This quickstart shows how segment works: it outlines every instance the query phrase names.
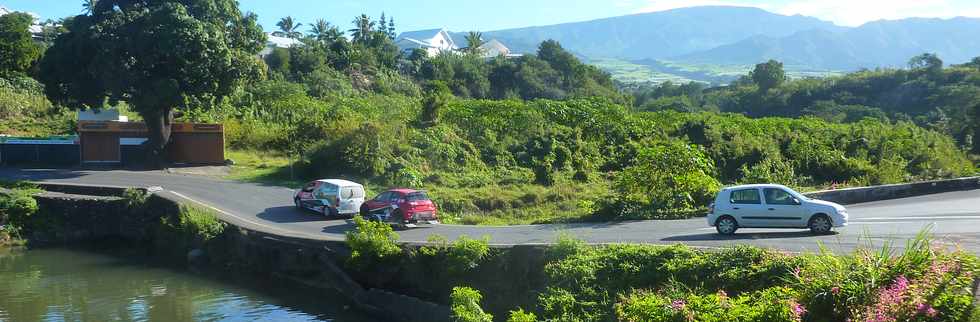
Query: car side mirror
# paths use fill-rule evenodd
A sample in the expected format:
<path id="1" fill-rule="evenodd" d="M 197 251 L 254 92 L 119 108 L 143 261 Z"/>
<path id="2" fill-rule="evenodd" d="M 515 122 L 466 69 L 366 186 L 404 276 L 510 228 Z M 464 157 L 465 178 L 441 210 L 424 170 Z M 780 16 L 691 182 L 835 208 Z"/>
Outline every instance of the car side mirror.
<path id="1" fill-rule="evenodd" d="M 796 206 L 797 205 L 801 205 L 801 201 L 797 198 L 793 198 L 793 200 Z"/>

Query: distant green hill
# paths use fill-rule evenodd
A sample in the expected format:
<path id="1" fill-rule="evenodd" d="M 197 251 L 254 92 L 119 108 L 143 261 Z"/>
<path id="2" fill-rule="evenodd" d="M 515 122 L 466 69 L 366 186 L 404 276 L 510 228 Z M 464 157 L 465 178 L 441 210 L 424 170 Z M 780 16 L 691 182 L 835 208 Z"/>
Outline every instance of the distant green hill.
<path id="1" fill-rule="evenodd" d="M 949 63 L 963 63 L 980 54 L 980 19 L 967 18 L 941 19 L 926 19 L 916 18 L 893 21 L 881 21 L 869 23 L 859 27 L 837 32 L 822 30 L 801 31 L 789 36 L 777 38 L 759 35 L 734 43 L 703 51 L 675 57 L 674 60 L 690 63 L 734 64 L 751 64 L 770 59 L 776 59 L 788 64 L 798 65 L 821 69 L 846 70 L 881 67 L 904 67 L 910 57 L 926 52 L 935 53 Z"/>
<path id="2" fill-rule="evenodd" d="M 857 27 L 844 27 L 814 18 L 799 15 L 787 16 L 747 7 L 708 6 L 676 9 L 667 11 L 632 15 L 581 22 L 484 32 L 485 39 L 499 39 L 516 53 L 533 53 L 541 41 L 554 38 L 576 55 L 589 60 L 607 62 L 603 66 L 614 65 L 611 71 L 617 79 L 636 79 L 640 71 L 619 62 L 649 66 L 655 75 L 649 79 L 690 79 L 707 82 L 719 82 L 732 77 L 698 77 L 713 74 L 712 70 L 737 70 L 772 58 L 796 67 L 801 73 L 818 75 L 830 71 L 850 71 L 867 68 L 904 66 L 910 57 L 926 52 L 935 53 L 948 63 L 963 63 L 980 54 L 980 18 L 935 19 L 917 18 L 873 22 Z M 671 73 L 672 68 L 664 68 L 663 62 L 686 66 L 679 69 L 694 73 Z M 462 33 L 453 33 L 458 43 L 465 44 Z M 615 75 L 620 71 L 627 71 L 622 75 Z"/>
<path id="3" fill-rule="evenodd" d="M 750 7 L 709 7 L 687 8 L 556 25 L 503 30 L 484 33 L 484 37 L 500 39 L 513 50 L 520 52 L 533 52 L 541 41 L 552 39 L 560 41 L 564 47 L 586 57 L 610 57 L 628 60 L 671 57 L 709 49 L 739 41 L 755 35 L 774 37 L 787 36 L 799 31 L 815 29 L 838 30 L 842 28 L 831 23 L 814 18 L 801 16 L 785 16 Z"/>

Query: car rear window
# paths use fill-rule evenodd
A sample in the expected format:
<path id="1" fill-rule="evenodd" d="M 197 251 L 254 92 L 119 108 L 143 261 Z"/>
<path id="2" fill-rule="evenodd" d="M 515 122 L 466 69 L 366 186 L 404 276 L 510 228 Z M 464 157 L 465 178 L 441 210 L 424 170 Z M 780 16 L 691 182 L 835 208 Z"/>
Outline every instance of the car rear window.
<path id="1" fill-rule="evenodd" d="M 341 193 L 341 197 L 350 199 L 353 198 L 363 198 L 365 194 L 363 189 L 359 187 L 344 187 Z"/>
<path id="2" fill-rule="evenodd" d="M 731 203 L 736 204 L 761 204 L 761 200 L 758 189 L 742 189 L 742 190 L 731 191 Z"/>
<path id="3" fill-rule="evenodd" d="M 414 193 L 410 193 L 406 196 L 406 200 L 411 201 L 422 201 L 429 200 L 429 198 L 425 192 L 412 192 Z"/>

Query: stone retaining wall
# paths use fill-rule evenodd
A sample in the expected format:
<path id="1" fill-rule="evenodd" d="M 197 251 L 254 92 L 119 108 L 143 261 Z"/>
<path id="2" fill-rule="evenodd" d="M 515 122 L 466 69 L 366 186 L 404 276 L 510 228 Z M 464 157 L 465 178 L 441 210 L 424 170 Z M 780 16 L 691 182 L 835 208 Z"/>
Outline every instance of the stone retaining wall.
<path id="1" fill-rule="evenodd" d="M 449 307 L 408 296 L 377 289 L 364 288 L 342 268 L 344 260 L 349 256 L 349 250 L 343 241 L 324 241 L 276 236 L 229 224 L 220 236 L 204 243 L 173 243 L 183 236 L 176 236 L 162 223 L 163 219 L 178 213 L 182 199 L 166 191 L 153 194 L 142 209 L 130 209 L 123 198 L 119 197 L 126 188 L 44 183 L 39 185 L 48 191 L 35 196 L 40 209 L 30 220 L 27 237 L 33 245 L 49 245 L 68 244 L 110 238 L 120 238 L 126 241 L 147 246 L 158 256 L 204 269 L 231 270 L 264 278 L 273 278 L 286 282 L 339 293 L 350 300 L 352 305 L 360 310 L 386 321 L 431 322 L 449 321 L 451 314 Z"/>
<path id="2" fill-rule="evenodd" d="M 980 189 L 980 177 L 963 178 L 923 182 L 852 188 L 821 191 L 806 193 L 808 197 L 839 203 L 844 205 L 876 201 L 905 198 L 940 193 Z"/>

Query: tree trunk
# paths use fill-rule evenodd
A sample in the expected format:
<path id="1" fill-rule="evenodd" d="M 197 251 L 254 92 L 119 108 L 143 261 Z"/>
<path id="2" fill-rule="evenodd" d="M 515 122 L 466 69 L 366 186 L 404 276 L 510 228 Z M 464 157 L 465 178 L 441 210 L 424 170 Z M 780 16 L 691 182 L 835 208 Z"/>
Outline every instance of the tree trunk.
<path id="1" fill-rule="evenodd" d="M 153 168 L 158 169 L 165 167 L 168 161 L 166 151 L 171 135 L 171 127 L 174 117 L 173 108 L 166 108 L 147 113 L 141 113 L 148 130 L 148 140 L 145 145 L 147 156 L 146 161 L 147 165 Z"/>

